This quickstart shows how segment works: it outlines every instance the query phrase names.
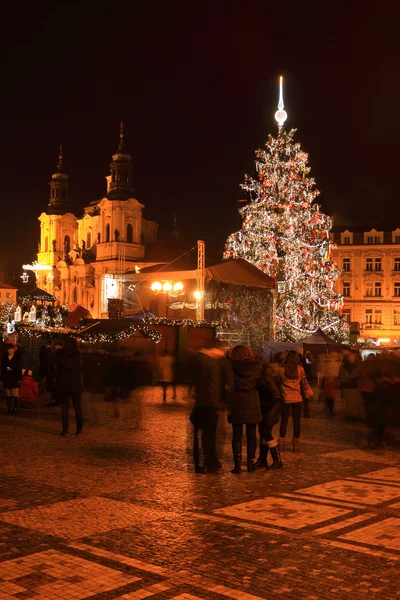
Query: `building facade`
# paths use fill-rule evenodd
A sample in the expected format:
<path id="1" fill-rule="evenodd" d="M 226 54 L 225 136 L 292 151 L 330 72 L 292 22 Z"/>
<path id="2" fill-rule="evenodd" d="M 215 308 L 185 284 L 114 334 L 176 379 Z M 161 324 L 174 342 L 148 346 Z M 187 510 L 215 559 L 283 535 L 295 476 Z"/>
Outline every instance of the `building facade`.
<path id="1" fill-rule="evenodd" d="M 338 281 L 338 291 L 345 297 L 344 314 L 358 338 L 365 341 L 370 340 L 385 340 L 385 343 L 400 343 L 400 229 L 388 231 L 374 229 L 367 231 L 349 227 L 333 231 L 332 238 L 336 245 L 336 249 L 333 254 L 338 265 L 342 270 L 341 277 Z"/>
<path id="2" fill-rule="evenodd" d="M 110 174 L 106 177 L 107 187 L 105 196 L 88 204 L 81 219 L 71 212 L 69 200 L 69 180 L 64 168 L 61 147 L 58 166 L 50 181 L 50 198 L 47 211 L 40 214 L 40 242 L 36 261 L 49 270 L 38 270 L 38 285 L 55 296 L 60 304 L 71 306 L 80 305 L 88 309 L 93 318 L 108 318 L 109 299 L 123 298 L 124 273 L 153 264 L 145 261 L 145 244 L 152 244 L 157 238 L 157 224 L 142 217 L 144 205 L 134 198 L 132 183 L 132 159 L 125 146 L 123 127 L 121 123 L 119 146 L 110 163 Z"/>

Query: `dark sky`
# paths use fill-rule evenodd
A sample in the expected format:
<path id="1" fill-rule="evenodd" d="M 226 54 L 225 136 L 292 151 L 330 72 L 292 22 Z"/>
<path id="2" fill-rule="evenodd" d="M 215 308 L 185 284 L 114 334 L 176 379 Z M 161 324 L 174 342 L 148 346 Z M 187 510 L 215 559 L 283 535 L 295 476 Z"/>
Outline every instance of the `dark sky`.
<path id="1" fill-rule="evenodd" d="M 361 1 L 351 2 L 192 1 L 129 1 L 110 2 L 41 2 L 31 3 L 31 9 L 11 2 L 2 17 L 0 118 L 1 220 L 0 257 L 18 270 L 24 260 L 33 260 L 39 235 L 38 215 L 48 207 L 48 179 L 56 166 L 59 142 L 63 143 L 73 205 L 77 215 L 93 199 L 103 197 L 111 156 L 117 145 L 119 120 L 126 122 L 126 140 L 133 157 L 135 196 L 146 205 L 145 217 L 156 220 L 166 232 L 176 211 L 181 234 L 188 239 L 205 238 L 210 247 L 221 248 L 227 235 L 240 226 L 237 210 L 243 173 L 252 170 L 254 152 L 276 128 L 272 117 L 276 109 L 278 74 L 285 75 L 285 107 L 289 113 L 288 126 L 298 128 L 297 138 L 308 152 L 324 209 L 358 221 L 384 220 L 400 225 L 398 189 L 399 153 L 399 33 L 395 3 L 373 3 L 375 10 L 368 10 Z"/>

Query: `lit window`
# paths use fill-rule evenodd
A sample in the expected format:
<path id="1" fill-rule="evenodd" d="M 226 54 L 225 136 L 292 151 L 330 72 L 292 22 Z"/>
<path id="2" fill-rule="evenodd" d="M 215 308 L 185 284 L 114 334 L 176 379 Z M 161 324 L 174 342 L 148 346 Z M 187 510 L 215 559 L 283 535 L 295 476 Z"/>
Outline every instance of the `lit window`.
<path id="1" fill-rule="evenodd" d="M 372 271 L 373 269 L 373 259 L 371 258 L 367 258 L 366 261 L 366 271 Z"/>
<path id="2" fill-rule="evenodd" d="M 394 325 L 400 325 L 400 311 L 399 309 L 395 309 L 394 312 Z"/>
<path id="3" fill-rule="evenodd" d="M 343 271 L 348 272 L 352 271 L 351 270 L 351 267 L 350 258 L 344 258 L 343 261 Z"/>
<path id="4" fill-rule="evenodd" d="M 343 296 L 346 297 L 350 297 L 351 293 L 351 289 L 350 284 L 349 282 L 344 282 L 343 285 Z"/>
<path id="5" fill-rule="evenodd" d="M 372 282 L 368 282 L 366 285 L 366 291 L 365 295 L 368 297 L 372 297 L 373 295 L 373 289 Z"/>
<path id="6" fill-rule="evenodd" d="M 365 323 L 370 324 L 372 323 L 373 313 L 372 309 L 366 309 L 365 312 Z"/>
<path id="7" fill-rule="evenodd" d="M 382 322 L 382 313 L 380 309 L 378 309 L 374 311 L 374 320 L 375 324 L 381 324 Z"/>
<path id="8" fill-rule="evenodd" d="M 351 321 L 351 309 L 347 308 L 343 309 L 343 316 L 348 323 L 352 322 Z"/>
<path id="9" fill-rule="evenodd" d="M 375 282 L 375 286 L 374 287 L 375 291 L 374 295 L 377 297 L 381 297 L 382 295 L 382 283 L 380 282 Z"/>

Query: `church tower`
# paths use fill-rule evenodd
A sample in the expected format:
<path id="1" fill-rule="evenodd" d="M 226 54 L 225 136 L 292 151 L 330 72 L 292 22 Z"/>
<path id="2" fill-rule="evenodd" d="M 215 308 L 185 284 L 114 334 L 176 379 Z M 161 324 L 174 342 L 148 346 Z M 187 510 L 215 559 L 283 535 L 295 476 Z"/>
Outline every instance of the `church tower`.
<path id="1" fill-rule="evenodd" d="M 127 153 L 124 137 L 124 125 L 121 120 L 120 127 L 120 141 L 117 151 L 112 157 L 112 162 L 110 165 L 110 173 L 108 192 L 106 197 L 110 200 L 128 200 L 129 198 L 133 198 L 134 191 L 132 185 L 132 160 L 131 155 Z"/>
<path id="2" fill-rule="evenodd" d="M 68 195 L 69 182 L 68 177 L 64 170 L 63 161 L 63 148 L 60 144 L 59 160 L 56 172 L 52 176 L 49 186 L 50 186 L 50 197 L 48 214 L 53 215 L 63 215 L 69 212 L 70 210 Z"/>

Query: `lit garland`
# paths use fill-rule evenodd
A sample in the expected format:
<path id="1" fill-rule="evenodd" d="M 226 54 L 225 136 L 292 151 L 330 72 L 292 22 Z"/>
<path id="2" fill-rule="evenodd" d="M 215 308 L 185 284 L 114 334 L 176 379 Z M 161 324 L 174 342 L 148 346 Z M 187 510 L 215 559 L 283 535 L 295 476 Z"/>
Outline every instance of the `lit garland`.
<path id="1" fill-rule="evenodd" d="M 340 273 L 331 256 L 332 244 L 329 238 L 329 232 L 332 226 L 331 219 L 319 210 L 319 206 L 313 203 L 319 192 L 315 188 L 315 180 L 309 177 L 308 155 L 301 150 L 300 144 L 293 142 L 295 130 L 287 132 L 280 126 L 277 137 L 270 135 L 265 147 L 256 152 L 256 172 L 251 176 L 246 175 L 242 187 L 248 194 L 248 204 L 240 209 L 243 222 L 241 230 L 228 237 L 224 254 L 225 258 L 243 258 L 278 281 L 278 290 L 275 314 L 277 341 L 298 341 L 320 328 L 329 332 L 335 340 L 345 342 L 348 338 L 348 327 L 342 315 L 343 298 L 333 290 Z"/>
<path id="2" fill-rule="evenodd" d="M 7 330 L 7 326 L 13 319 L 16 306 L 10 299 L 5 302 L 0 300 L 0 335 L 4 335 Z"/>
<path id="3" fill-rule="evenodd" d="M 39 327 L 22 324 L 16 324 L 16 329 L 20 335 L 26 335 L 27 337 L 37 339 L 46 337 L 65 338 L 77 338 L 80 342 L 93 344 L 100 343 L 110 343 L 120 341 L 129 337 L 138 332 L 152 339 L 157 343 L 161 342 L 162 336 L 159 332 L 144 325 L 136 324 L 132 325 L 125 329 L 117 332 L 107 333 L 90 333 L 90 331 L 69 329 L 61 327 Z"/>
<path id="4" fill-rule="evenodd" d="M 222 327 L 227 325 L 222 322 L 218 321 L 209 321 L 207 320 L 197 321 L 190 319 L 177 319 L 165 317 L 149 317 L 141 321 L 147 323 L 150 325 L 160 325 L 171 326 L 192 327 L 197 328 L 214 327 Z"/>

